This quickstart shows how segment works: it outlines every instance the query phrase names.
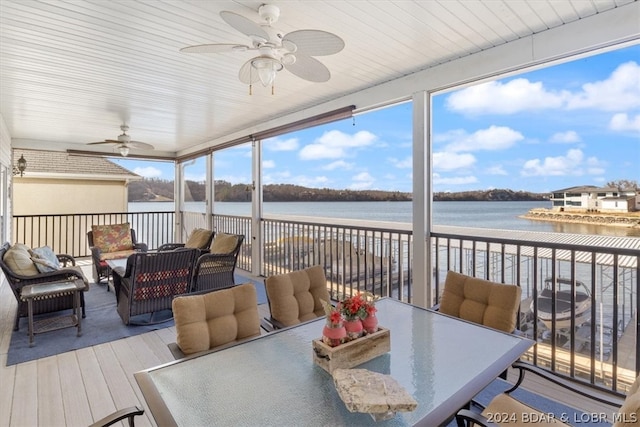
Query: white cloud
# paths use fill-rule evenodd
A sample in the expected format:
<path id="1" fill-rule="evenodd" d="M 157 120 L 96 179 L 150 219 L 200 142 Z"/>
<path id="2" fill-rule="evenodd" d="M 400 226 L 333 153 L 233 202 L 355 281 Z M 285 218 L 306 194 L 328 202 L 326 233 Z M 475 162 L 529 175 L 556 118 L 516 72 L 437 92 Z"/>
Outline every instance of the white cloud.
<path id="1" fill-rule="evenodd" d="M 571 130 L 564 132 L 558 132 L 551 136 L 550 142 L 555 143 L 571 143 L 580 142 L 581 139 L 577 132 Z"/>
<path id="2" fill-rule="evenodd" d="M 476 159 L 472 154 L 465 153 L 461 154 L 448 152 L 437 152 L 433 154 L 433 165 L 435 170 L 452 170 L 466 168 L 471 166 L 475 163 Z"/>
<path id="3" fill-rule="evenodd" d="M 504 170 L 503 166 L 499 165 L 498 166 L 494 166 L 487 169 L 486 172 L 487 174 L 492 175 L 508 175 L 508 173 Z"/>
<path id="4" fill-rule="evenodd" d="M 407 157 L 403 159 L 391 158 L 389 158 L 389 162 L 394 166 L 397 168 L 403 169 L 412 168 L 413 164 L 412 157 Z"/>
<path id="5" fill-rule="evenodd" d="M 475 176 L 455 177 L 442 177 L 438 174 L 433 174 L 433 184 L 440 185 L 463 185 L 477 183 L 478 181 Z"/>
<path id="6" fill-rule="evenodd" d="M 453 142 L 446 146 L 445 150 L 455 152 L 489 150 L 487 151 L 503 150 L 511 147 L 516 143 L 524 139 L 522 134 L 508 127 L 491 125 L 489 128 L 479 130 L 470 135 L 463 132 L 458 132 L 454 135 L 458 136 Z"/>
<path id="7" fill-rule="evenodd" d="M 634 60 L 618 66 L 607 79 L 583 84 L 579 91 L 573 92 L 565 90 L 557 91 L 546 89 L 542 82 L 532 82 L 524 78 L 519 78 L 505 82 L 495 81 L 485 83 L 463 89 L 449 95 L 446 100 L 446 107 L 450 110 L 470 115 L 491 114 L 512 114 L 527 111 L 537 111 L 553 109 L 594 109 L 604 111 L 623 111 L 640 107 L 640 66 Z"/>
<path id="8" fill-rule="evenodd" d="M 352 177 L 353 182 L 348 188 L 354 190 L 359 190 L 371 188 L 375 180 L 368 172 L 362 172 Z"/>
<path id="9" fill-rule="evenodd" d="M 350 170 L 354 167 L 354 163 L 349 163 L 342 160 L 338 160 L 330 163 L 322 167 L 323 170 L 335 170 L 339 169 L 344 170 Z"/>
<path id="10" fill-rule="evenodd" d="M 531 82 L 524 78 L 518 78 L 507 82 L 493 81 L 466 88 L 449 95 L 446 101 L 447 108 L 453 111 L 469 114 L 512 114 L 524 111 L 542 110 L 552 108 L 560 108 L 567 93 L 563 92 L 558 93 L 546 90 L 541 82 Z"/>
<path id="11" fill-rule="evenodd" d="M 297 138 L 291 138 L 283 140 L 276 137 L 274 138 L 270 138 L 264 141 L 263 144 L 264 148 L 271 151 L 292 151 L 297 149 L 299 145 L 299 142 Z"/>
<path id="12" fill-rule="evenodd" d="M 547 157 L 543 160 L 537 159 L 533 159 L 526 161 L 521 172 L 522 176 L 571 176 L 594 175 L 600 175 L 605 173 L 604 164 L 595 157 L 584 158 L 583 152 L 579 149 L 572 149 L 567 151 L 566 155 L 554 157 Z"/>
<path id="13" fill-rule="evenodd" d="M 625 131 L 640 132 L 640 114 L 630 118 L 626 113 L 619 113 L 614 115 L 611 119 L 609 123 L 609 129 L 616 131 Z"/>
<path id="14" fill-rule="evenodd" d="M 300 150 L 299 157 L 304 160 L 314 160 L 328 158 L 341 158 L 351 156 L 353 150 L 371 145 L 376 141 L 377 137 L 369 131 L 360 131 L 352 135 L 336 130 L 331 131 L 326 132 L 319 138 L 311 144 L 307 145 Z"/>
<path id="15" fill-rule="evenodd" d="M 224 175 L 222 176 L 216 177 L 217 180 L 221 180 L 226 181 L 232 184 L 246 184 L 251 182 L 251 177 L 249 176 L 235 175 Z"/>
<path id="16" fill-rule="evenodd" d="M 275 167 L 275 162 L 272 160 L 264 160 L 262 164 L 262 167 L 265 169 L 270 169 Z"/>
<path id="17" fill-rule="evenodd" d="M 152 166 L 148 166 L 146 167 L 138 167 L 134 168 L 133 172 L 136 174 L 141 176 L 145 178 L 158 178 L 162 176 L 162 171 Z"/>
<path id="18" fill-rule="evenodd" d="M 568 101 L 567 109 L 590 108 L 607 111 L 622 111 L 634 108 L 640 107 L 640 66 L 635 62 L 631 61 L 626 63 L 619 65 L 606 80 L 598 81 L 582 85 L 582 91 L 572 95 Z"/>

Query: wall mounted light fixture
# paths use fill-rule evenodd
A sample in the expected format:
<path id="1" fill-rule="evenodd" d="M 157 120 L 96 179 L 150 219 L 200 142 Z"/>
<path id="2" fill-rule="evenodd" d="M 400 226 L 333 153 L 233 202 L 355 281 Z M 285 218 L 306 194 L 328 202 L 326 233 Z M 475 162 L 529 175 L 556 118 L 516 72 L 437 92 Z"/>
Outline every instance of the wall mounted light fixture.
<path id="1" fill-rule="evenodd" d="M 17 162 L 17 166 L 13 166 L 13 174 L 14 176 L 19 174 L 22 177 L 27 166 L 27 162 L 23 155 L 21 155 Z"/>

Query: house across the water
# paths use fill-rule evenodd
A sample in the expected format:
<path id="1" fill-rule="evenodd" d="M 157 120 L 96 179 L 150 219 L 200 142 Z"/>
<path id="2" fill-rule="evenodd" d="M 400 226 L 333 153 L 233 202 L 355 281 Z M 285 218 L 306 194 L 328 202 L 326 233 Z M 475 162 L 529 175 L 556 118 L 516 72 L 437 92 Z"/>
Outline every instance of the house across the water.
<path id="1" fill-rule="evenodd" d="M 613 187 L 579 186 L 553 191 L 551 195 L 552 206 L 554 211 L 579 212 L 598 212 L 607 213 L 640 211 L 640 192 L 636 189 L 621 189 Z"/>

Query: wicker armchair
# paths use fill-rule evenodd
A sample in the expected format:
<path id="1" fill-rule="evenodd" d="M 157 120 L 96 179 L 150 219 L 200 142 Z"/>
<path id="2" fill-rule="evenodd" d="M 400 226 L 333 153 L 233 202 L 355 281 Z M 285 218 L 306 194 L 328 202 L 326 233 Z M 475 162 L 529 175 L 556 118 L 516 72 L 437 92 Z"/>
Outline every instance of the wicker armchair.
<path id="1" fill-rule="evenodd" d="M 207 253 L 200 256 L 197 261 L 193 273 L 191 291 L 193 293 L 203 293 L 235 286 L 234 273 L 239 253 L 244 239 L 244 235 L 237 235 L 218 233 L 211 247 L 211 253 Z"/>
<path id="2" fill-rule="evenodd" d="M 18 330 L 20 317 L 28 317 L 28 309 L 27 302 L 21 300 L 20 295 L 23 286 L 41 283 L 54 282 L 73 280 L 83 280 L 87 290 L 90 284 L 79 267 L 75 267 L 75 259 L 69 255 L 59 254 L 57 255 L 61 268 L 54 271 L 43 273 L 38 273 L 34 266 L 33 272 L 28 274 L 15 271 L 5 262 L 5 256 L 11 245 L 7 242 L 0 247 L 0 267 L 6 279 L 9 284 L 18 303 L 14 327 L 14 330 Z M 60 297 L 33 301 L 33 315 L 55 312 L 68 309 L 73 309 L 73 295 L 67 295 Z M 82 316 L 85 317 L 84 293 L 81 293 Z M 27 249 L 26 246 L 16 244 L 15 247 L 22 246 Z"/>
<path id="3" fill-rule="evenodd" d="M 113 269 L 113 279 L 117 302 L 117 311 L 125 324 L 152 324 L 169 320 L 173 317 L 158 319 L 153 318 L 155 313 L 172 308 L 172 301 L 175 296 L 187 293 L 189 289 L 191 275 L 196 258 L 199 253 L 197 249 L 191 248 L 162 252 L 142 252 L 133 254 L 128 257 L 126 269 L 120 268 Z M 132 317 L 142 314 L 150 314 L 148 321 L 140 320 L 132 321 Z"/>
<path id="4" fill-rule="evenodd" d="M 135 252 L 146 252 L 148 249 L 146 243 L 141 243 L 137 242 L 135 230 L 128 228 L 128 224 L 116 224 L 112 225 L 93 226 L 91 230 L 87 232 L 88 245 L 91 251 L 93 266 L 93 274 L 95 283 L 100 283 L 103 279 L 108 280 L 111 273 L 110 268 L 107 264 L 107 259 L 125 258 Z M 119 227 L 126 228 L 128 233 L 127 241 L 130 237 L 130 242 L 122 246 L 121 250 L 106 251 L 101 245 L 95 244 L 94 231 L 104 233 L 107 228 L 119 229 Z"/>
<path id="5" fill-rule="evenodd" d="M 211 230 L 199 228 L 195 228 L 191 233 L 185 243 L 166 243 L 157 248 L 158 251 L 163 251 L 174 250 L 180 248 L 196 248 L 200 250 L 201 254 L 208 253 L 215 234 L 215 232 Z"/>

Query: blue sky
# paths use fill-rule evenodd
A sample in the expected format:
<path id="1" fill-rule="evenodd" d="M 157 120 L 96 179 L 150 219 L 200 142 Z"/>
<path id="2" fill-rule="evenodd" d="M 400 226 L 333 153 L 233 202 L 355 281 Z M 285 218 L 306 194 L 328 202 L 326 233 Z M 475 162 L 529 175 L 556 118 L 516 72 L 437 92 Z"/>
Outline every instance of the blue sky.
<path id="1" fill-rule="evenodd" d="M 438 95 L 433 100 L 434 173 L 433 191 L 461 191 L 500 188 L 538 192 L 546 192 L 578 185 L 603 185 L 610 181 L 624 179 L 640 181 L 640 44 L 630 47 Z M 411 192 L 412 187 L 411 103 L 405 103 L 338 122 L 266 140 L 263 145 L 263 180 L 265 184 L 290 183 L 314 188 L 398 190 Z M 214 178 L 236 183 L 249 183 L 251 179 L 251 148 L 247 145 L 216 152 Z M 173 179 L 174 164 L 117 158 L 118 163 L 140 175 L 152 178 Z M 200 159 L 186 169 L 187 180 L 205 181 L 205 161 Z"/>

